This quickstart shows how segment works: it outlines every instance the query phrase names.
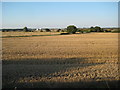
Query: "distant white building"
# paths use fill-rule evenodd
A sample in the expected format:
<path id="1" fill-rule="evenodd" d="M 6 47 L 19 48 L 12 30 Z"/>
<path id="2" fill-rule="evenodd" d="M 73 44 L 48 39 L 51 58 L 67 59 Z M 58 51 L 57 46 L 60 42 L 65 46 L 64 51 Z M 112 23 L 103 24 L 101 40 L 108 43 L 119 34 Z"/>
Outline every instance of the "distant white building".
<path id="1" fill-rule="evenodd" d="M 38 28 L 34 31 L 40 31 L 42 29 Z"/>

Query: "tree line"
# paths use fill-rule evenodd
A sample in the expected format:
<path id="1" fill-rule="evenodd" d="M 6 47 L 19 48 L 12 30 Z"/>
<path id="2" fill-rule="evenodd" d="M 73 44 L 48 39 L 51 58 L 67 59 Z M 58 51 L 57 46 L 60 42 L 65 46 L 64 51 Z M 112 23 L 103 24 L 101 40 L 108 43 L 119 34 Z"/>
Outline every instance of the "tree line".
<path id="1" fill-rule="evenodd" d="M 97 32 L 120 32 L 120 30 L 117 29 L 119 28 L 102 28 L 98 26 L 93 27 L 93 26 L 89 28 L 78 28 L 74 25 L 70 25 L 65 28 L 63 29 L 57 29 L 53 30 L 48 28 L 41 29 L 35 30 L 37 29 L 30 29 L 26 27 L 25 27 L 22 29 L 2 29 L 3 32 L 12 31 L 18 31 L 31 32 L 37 31 L 44 32 L 53 32 L 51 31 L 60 32 L 67 32 L 69 34 L 75 34 L 77 32 L 84 33 Z"/>
<path id="2" fill-rule="evenodd" d="M 67 32 L 73 34 L 75 34 L 77 32 L 84 33 L 97 32 L 120 32 L 120 30 L 118 28 L 114 29 L 105 29 L 98 26 L 93 27 L 93 26 L 89 28 L 83 29 L 79 29 L 75 26 L 73 25 L 71 25 L 67 27 Z"/>

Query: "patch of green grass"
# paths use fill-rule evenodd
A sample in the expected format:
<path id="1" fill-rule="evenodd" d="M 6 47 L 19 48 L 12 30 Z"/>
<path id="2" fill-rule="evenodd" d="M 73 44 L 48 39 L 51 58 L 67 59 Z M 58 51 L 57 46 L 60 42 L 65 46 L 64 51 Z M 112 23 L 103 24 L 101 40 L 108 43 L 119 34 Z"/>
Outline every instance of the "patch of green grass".
<path id="1" fill-rule="evenodd" d="M 112 31 L 112 33 L 120 33 L 120 30 L 115 30 L 117 31 Z"/>

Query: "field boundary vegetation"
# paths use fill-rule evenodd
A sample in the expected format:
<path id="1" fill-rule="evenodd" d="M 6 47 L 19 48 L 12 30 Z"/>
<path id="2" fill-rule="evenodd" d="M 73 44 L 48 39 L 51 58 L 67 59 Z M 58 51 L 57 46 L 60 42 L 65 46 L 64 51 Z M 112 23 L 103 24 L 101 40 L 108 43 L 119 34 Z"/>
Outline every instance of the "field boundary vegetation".
<path id="1" fill-rule="evenodd" d="M 60 29 L 58 28 L 50 28 L 52 29 L 47 28 L 35 29 L 25 27 L 22 29 L 1 29 L 2 32 L 4 32 L 0 38 L 7 38 L 22 37 L 29 37 L 44 36 L 53 36 L 64 35 L 75 34 L 79 34 L 94 33 L 120 33 L 120 29 L 116 28 L 102 28 L 98 26 L 93 27 L 93 26 L 89 28 L 78 28 L 74 25 L 71 25 L 67 26 L 67 28 Z M 12 32 L 18 33 L 22 33 L 19 35 L 20 34 L 16 35 L 16 33 L 14 36 Z M 10 34 L 7 34 L 8 33 Z"/>
<path id="2" fill-rule="evenodd" d="M 62 32 L 60 33 L 66 32 L 74 34 L 77 32 L 83 33 L 98 32 L 107 32 L 120 33 L 120 29 L 118 28 L 102 28 L 98 26 L 93 27 L 92 25 L 90 28 L 78 28 L 74 25 L 70 25 L 68 26 L 66 27 L 68 28 L 60 28 L 62 29 L 58 28 L 29 28 L 25 27 L 20 29 L 0 29 L 0 31 L 5 32 L 17 31 L 18 32 Z"/>

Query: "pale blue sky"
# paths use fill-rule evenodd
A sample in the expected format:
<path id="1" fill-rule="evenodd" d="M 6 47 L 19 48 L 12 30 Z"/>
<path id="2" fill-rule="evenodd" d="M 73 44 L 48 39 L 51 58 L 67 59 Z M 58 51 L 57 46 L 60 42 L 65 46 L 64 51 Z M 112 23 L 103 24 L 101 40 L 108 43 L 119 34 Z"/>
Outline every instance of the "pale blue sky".
<path id="1" fill-rule="evenodd" d="M 87 27 L 94 26 L 109 27 L 113 27 L 118 26 L 118 3 L 116 2 L 3 2 L 2 5 L 2 14 L 3 28 L 22 28 L 25 26 L 29 27 L 30 28 L 46 28 L 44 27 L 53 28 L 64 28 L 72 24 L 76 25 L 78 27 Z"/>

